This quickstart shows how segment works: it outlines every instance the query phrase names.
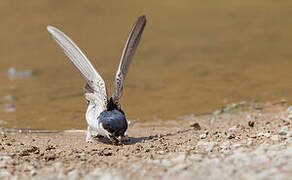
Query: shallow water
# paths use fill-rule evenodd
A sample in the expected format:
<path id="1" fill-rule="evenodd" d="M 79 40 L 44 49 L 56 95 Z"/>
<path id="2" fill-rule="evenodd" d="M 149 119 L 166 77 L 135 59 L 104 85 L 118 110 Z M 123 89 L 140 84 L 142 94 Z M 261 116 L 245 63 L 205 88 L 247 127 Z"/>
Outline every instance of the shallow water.
<path id="1" fill-rule="evenodd" d="M 279 2 L 270 0 L 252 1 L 205 1 L 201 0 L 178 1 L 115 1 L 111 0 L 101 3 L 97 1 L 54 1 L 50 0 L 36 1 L 17 1 L 5 0 L 0 2 L 1 31 L 0 38 L 1 59 L 0 64 L 0 91 L 1 103 L 0 126 L 11 127 L 26 127 L 46 129 L 57 129 L 86 128 L 84 113 L 86 109 L 86 102 L 82 94 L 83 80 L 59 48 L 46 31 L 45 26 L 54 25 L 69 35 L 81 48 L 89 58 L 107 83 L 109 92 L 111 92 L 113 79 L 125 41 L 132 25 L 138 16 L 144 13 L 147 15 L 148 21 L 142 40 L 128 74 L 122 100 L 123 107 L 129 119 L 135 119 L 139 121 L 146 121 L 175 119 L 179 116 L 192 113 L 210 112 L 224 105 L 245 100 L 275 101 L 284 98 L 291 103 L 292 79 L 291 71 L 292 63 L 292 53 L 291 49 L 292 35 L 292 1 L 287 0 Z M 5 74 L 11 66 L 21 70 L 30 69 L 35 73 L 30 77 L 9 79 Z M 11 112 L 4 110 L 5 104 L 15 104 L 15 111 Z M 11 100 L 5 98 L 8 94 L 16 97 Z"/>

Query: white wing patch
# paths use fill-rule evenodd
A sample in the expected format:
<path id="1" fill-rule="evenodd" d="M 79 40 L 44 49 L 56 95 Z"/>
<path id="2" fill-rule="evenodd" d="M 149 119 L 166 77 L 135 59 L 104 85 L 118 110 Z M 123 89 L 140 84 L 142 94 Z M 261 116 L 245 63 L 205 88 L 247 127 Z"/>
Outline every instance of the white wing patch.
<path id="1" fill-rule="evenodd" d="M 56 28 L 52 27 L 53 26 L 48 26 L 47 29 L 52 36 L 60 46 L 76 68 L 78 69 L 82 76 L 86 81 L 87 83 L 85 87 L 84 88 L 85 98 L 89 101 L 97 106 L 102 108 L 104 110 L 106 109 L 107 103 L 107 98 L 106 87 L 104 82 L 102 78 L 95 69 L 87 58 L 74 42 L 67 36 L 62 32 Z"/>
<path id="2" fill-rule="evenodd" d="M 120 108 L 120 99 L 122 95 L 123 85 L 124 80 L 128 71 L 128 69 L 132 60 L 140 40 L 142 35 L 142 33 L 146 24 L 146 17 L 144 16 L 140 16 L 135 23 L 130 33 L 127 41 L 123 51 L 118 69 L 116 73 L 114 89 L 112 96 L 113 102 L 118 106 L 116 107 Z"/>

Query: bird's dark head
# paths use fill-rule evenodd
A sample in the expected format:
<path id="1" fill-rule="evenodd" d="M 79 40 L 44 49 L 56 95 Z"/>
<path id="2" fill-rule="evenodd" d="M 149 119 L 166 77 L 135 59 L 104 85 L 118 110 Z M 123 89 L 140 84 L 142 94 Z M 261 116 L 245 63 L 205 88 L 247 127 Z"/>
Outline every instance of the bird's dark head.
<path id="1" fill-rule="evenodd" d="M 116 143 L 121 142 L 122 138 L 123 138 L 128 127 L 127 121 L 123 111 L 115 109 L 110 111 L 105 111 L 100 114 L 99 119 L 101 123 L 103 128 L 108 132 L 108 138 L 110 138 L 110 140 Z"/>

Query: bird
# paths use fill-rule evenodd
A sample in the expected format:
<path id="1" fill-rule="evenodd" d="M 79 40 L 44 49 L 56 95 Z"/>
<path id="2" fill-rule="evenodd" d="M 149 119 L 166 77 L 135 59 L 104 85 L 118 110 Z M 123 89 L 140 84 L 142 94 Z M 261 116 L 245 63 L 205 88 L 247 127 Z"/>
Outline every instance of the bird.
<path id="1" fill-rule="evenodd" d="M 87 124 L 86 142 L 94 142 L 94 137 L 98 136 L 102 136 L 109 139 L 113 143 L 122 143 L 125 138 L 125 133 L 128 128 L 128 124 L 125 113 L 122 108 L 120 101 L 123 93 L 123 85 L 131 62 L 133 58 L 141 38 L 146 22 L 146 16 L 143 15 L 138 17 L 130 32 L 122 53 L 119 65 L 116 72 L 112 96 L 108 98 L 107 93 L 107 89 L 104 81 L 100 75 L 93 66 L 90 61 L 73 41 L 64 33 L 58 29 L 52 26 L 47 26 L 47 29 L 53 38 L 72 62 L 86 82 L 85 86 L 83 88 L 84 95 L 88 103 L 88 105 L 85 116 Z"/>

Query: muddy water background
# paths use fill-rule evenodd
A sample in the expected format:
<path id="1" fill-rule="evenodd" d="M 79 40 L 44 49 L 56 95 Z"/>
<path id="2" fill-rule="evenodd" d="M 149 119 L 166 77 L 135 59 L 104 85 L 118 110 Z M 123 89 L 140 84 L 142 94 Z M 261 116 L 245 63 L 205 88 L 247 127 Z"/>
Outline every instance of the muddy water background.
<path id="1" fill-rule="evenodd" d="M 144 121 L 175 119 L 179 116 L 192 113 L 199 113 L 212 111 L 224 105 L 245 100 L 275 101 L 285 98 L 291 103 L 292 81 L 291 69 L 292 65 L 292 1 L 271 1 L 267 0 L 257 1 L 207 1 L 203 0 L 175 1 L 116 1 L 112 0 L 104 1 L 59 1 L 55 0 L 25 1 L 3 0 L 0 4 L 1 31 L 0 36 L 0 49 L 1 53 L 0 68 L 1 73 L 0 80 L 1 85 L 0 90 L 1 104 L 14 104 L 17 109 L 13 112 L 6 112 L 2 107 L 0 116 L 1 126 L 10 127 L 26 127 L 48 129 L 57 129 L 86 128 L 84 113 L 86 109 L 86 102 L 82 94 L 83 80 L 45 30 L 46 25 L 54 25 L 69 35 L 83 50 L 103 77 L 111 92 L 115 71 L 118 65 L 120 56 L 129 31 L 132 24 L 139 15 L 143 13 L 147 14 L 148 22 L 141 43 L 131 67 L 126 81 L 122 103 L 129 119 Z M 35 73 L 32 77 L 21 79 L 9 79 L 5 74 L 10 67 L 18 69 L 32 69 Z M 8 95 L 13 95 L 17 98 L 11 102 L 2 98 Z"/>

